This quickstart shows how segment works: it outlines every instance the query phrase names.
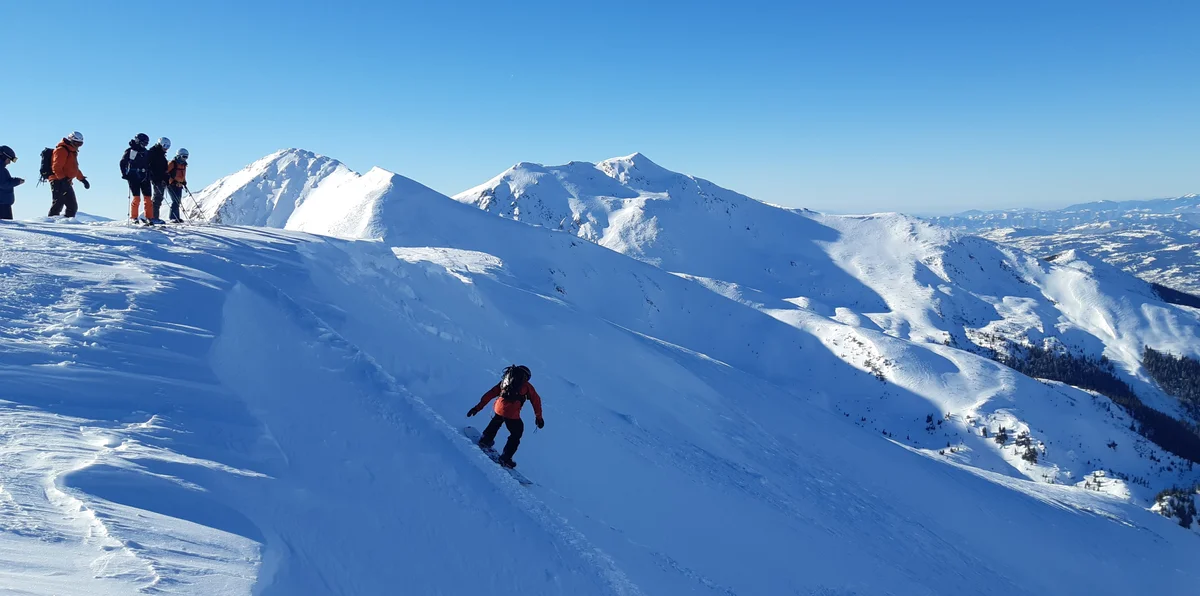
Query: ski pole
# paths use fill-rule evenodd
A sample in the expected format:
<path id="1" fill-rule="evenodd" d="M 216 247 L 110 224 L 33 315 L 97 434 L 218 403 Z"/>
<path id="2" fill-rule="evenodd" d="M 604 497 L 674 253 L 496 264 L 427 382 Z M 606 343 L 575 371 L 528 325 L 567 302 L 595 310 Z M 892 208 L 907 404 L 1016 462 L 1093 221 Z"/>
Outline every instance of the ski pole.
<path id="1" fill-rule="evenodd" d="M 193 204 L 193 214 L 191 218 L 197 220 L 203 215 L 203 211 L 199 204 L 197 200 L 186 184 L 183 187 L 184 189 L 192 200 Z"/>

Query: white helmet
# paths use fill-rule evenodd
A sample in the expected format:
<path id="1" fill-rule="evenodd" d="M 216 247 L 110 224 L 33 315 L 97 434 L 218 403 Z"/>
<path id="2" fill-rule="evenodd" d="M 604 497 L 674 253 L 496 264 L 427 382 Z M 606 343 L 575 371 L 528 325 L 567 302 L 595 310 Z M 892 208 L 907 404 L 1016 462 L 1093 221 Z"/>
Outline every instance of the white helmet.
<path id="1" fill-rule="evenodd" d="M 66 137 L 68 141 L 80 144 L 84 143 L 84 137 L 82 133 L 77 131 L 75 131 Z"/>
<path id="2" fill-rule="evenodd" d="M 165 137 L 160 137 L 158 140 L 158 144 L 162 145 L 163 149 L 169 149 L 171 146 L 171 142 L 169 138 Z"/>
<path id="3" fill-rule="evenodd" d="M 189 151 L 185 148 L 180 148 L 177 153 L 176 157 L 181 158 L 186 160 L 189 156 Z"/>

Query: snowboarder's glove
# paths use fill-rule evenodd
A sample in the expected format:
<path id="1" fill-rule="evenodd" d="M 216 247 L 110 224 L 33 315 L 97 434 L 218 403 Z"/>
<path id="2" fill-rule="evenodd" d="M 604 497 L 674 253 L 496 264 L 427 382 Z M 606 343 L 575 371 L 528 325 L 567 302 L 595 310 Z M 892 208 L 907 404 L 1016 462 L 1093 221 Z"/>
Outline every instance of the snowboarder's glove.
<path id="1" fill-rule="evenodd" d="M 480 412 L 480 408 L 478 407 L 474 407 L 469 410 L 469 411 L 467 415 L 468 417 L 472 417 L 476 415 Z"/>
<path id="2" fill-rule="evenodd" d="M 89 189 L 90 191 L 90 184 L 87 179 L 88 178 L 84 177 L 80 179 L 80 180 L 83 185 L 85 189 Z"/>
<path id="3" fill-rule="evenodd" d="M 537 428 L 542 429 L 544 426 L 544 420 L 540 417 L 539 417 L 535 419 L 535 423 L 537 427 Z"/>
<path id="4" fill-rule="evenodd" d="M 26 181 L 22 178 L 15 178 L 14 181 L 17 186 L 21 185 Z"/>

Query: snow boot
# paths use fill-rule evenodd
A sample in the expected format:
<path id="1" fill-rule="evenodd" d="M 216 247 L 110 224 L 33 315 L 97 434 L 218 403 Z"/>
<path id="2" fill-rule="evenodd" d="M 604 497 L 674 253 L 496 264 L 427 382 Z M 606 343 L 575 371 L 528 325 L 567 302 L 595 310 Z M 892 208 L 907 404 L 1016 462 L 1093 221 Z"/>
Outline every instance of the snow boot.
<path id="1" fill-rule="evenodd" d="M 502 456 L 496 461 L 503 467 L 512 469 L 517 467 L 516 462 L 510 457 Z"/>

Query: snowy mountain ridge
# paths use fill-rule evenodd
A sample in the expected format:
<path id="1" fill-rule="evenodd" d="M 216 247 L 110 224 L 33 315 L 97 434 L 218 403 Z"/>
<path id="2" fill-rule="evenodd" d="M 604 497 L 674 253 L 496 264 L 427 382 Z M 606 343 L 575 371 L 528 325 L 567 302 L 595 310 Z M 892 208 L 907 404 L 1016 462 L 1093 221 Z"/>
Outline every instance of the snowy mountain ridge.
<path id="1" fill-rule="evenodd" d="M 1045 300 L 1044 292 L 1029 293 L 1030 280 L 1016 273 L 1041 267 L 1028 256 L 900 214 L 832 216 L 771 206 L 700 179 L 671 173 L 653 164 L 653 175 L 628 184 L 632 156 L 596 165 L 577 163 L 553 167 L 519 164 L 491 181 L 454 197 L 483 211 L 551 228 L 558 222 L 585 222 L 575 226 L 561 224 L 556 227 L 670 271 L 747 289 L 759 303 L 781 309 L 801 301 L 807 308 L 831 315 L 844 308 L 893 335 L 909 339 L 970 345 L 969 334 L 988 330 L 984 322 L 1008 310 L 991 306 L 966 308 L 972 296 L 989 304 L 1006 295 Z M 993 325 L 1010 328 L 1008 337 L 1040 340 L 1055 323 L 1048 320 L 1019 322 L 1000 315 Z M 1117 274 L 1111 280 L 1130 294 L 1153 301 L 1155 295 L 1146 285 Z M 1105 351 L 1137 351 L 1131 342 L 1119 349 L 1107 339 Z M 1191 354 L 1197 348 L 1186 343 L 1174 347 Z M 1137 370 L 1135 359 L 1126 359 L 1130 370 Z"/>
<path id="2" fill-rule="evenodd" d="M 1066 253 L 1051 262 L 901 215 L 831 216 L 770 206 L 694 177 L 673 173 L 640 156 L 554 167 L 521 164 L 455 200 L 380 168 L 360 175 L 321 157 L 282 151 L 204 190 L 206 212 L 226 225 L 147 229 L 114 223 L 0 225 L 0 307 L 9 326 L 0 367 L 11 381 L 0 407 L 1 469 L 0 576 L 33 593 L 376 593 L 627 594 L 953 594 L 1179 592 L 1197 584 L 1195 537 L 1151 510 L 1159 488 L 1196 483 L 1194 467 L 1132 431 L 1130 416 L 1103 394 L 1027 377 L 985 356 L 979 342 L 999 336 L 1108 356 L 1149 405 L 1176 414 L 1177 404 L 1151 384 L 1135 355 L 1140 344 L 1196 355 L 1200 314 L 1159 301 L 1145 283 L 1084 254 Z M 546 429 L 528 432 L 516 459 L 534 486 L 520 487 L 462 437 L 463 413 L 512 361 L 529 364 L 546 409 Z M 492 210 L 463 198 L 494 184 Z"/>

